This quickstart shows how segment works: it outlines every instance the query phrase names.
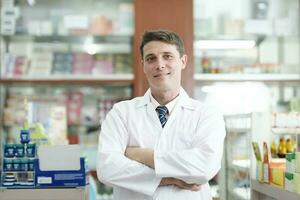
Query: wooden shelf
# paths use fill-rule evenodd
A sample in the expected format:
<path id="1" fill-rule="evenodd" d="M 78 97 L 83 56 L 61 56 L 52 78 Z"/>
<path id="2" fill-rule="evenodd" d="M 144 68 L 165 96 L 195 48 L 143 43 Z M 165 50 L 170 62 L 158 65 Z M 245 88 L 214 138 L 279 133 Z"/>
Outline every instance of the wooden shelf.
<path id="1" fill-rule="evenodd" d="M 71 85 L 80 84 L 87 85 L 108 84 L 132 84 L 133 82 L 133 74 L 109 74 L 105 75 L 60 75 L 38 76 L 27 76 L 19 78 L 4 78 L 0 79 L 0 84 L 68 84 L 66 85 L 73 84 Z"/>
<path id="2" fill-rule="evenodd" d="M 253 195 L 251 198 L 254 200 L 261 199 L 258 197 L 262 196 L 271 197 L 280 200 L 299 200 L 300 198 L 300 194 L 290 192 L 281 188 L 280 188 L 267 184 L 260 183 L 256 180 L 251 179 L 251 189 L 254 194 Z"/>

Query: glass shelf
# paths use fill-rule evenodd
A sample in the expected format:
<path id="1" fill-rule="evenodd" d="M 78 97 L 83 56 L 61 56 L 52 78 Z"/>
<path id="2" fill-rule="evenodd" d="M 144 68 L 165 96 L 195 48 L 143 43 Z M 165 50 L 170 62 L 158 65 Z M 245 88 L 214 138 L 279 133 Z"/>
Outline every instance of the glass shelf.
<path id="1" fill-rule="evenodd" d="M 30 76 L 30 75 L 19 77 L 21 78 L 4 78 L 0 79 L 0 83 L 7 83 L 28 82 L 39 82 L 50 83 L 54 83 L 58 81 L 63 81 L 67 83 L 70 82 L 70 83 L 78 81 L 85 82 L 83 81 L 90 82 L 106 82 L 104 81 L 111 82 L 127 82 L 129 83 L 133 81 L 133 74 L 116 74 L 96 75 L 90 75 L 92 74 L 84 75 L 75 75 L 69 74 L 71 75 L 58 75 L 36 76 Z"/>
<path id="2" fill-rule="evenodd" d="M 295 200 L 299 200 L 300 198 L 300 194 L 290 192 L 281 188 L 277 187 L 267 184 L 260 183 L 257 181 L 252 179 L 251 182 L 251 188 L 257 193 L 259 193 L 259 196 L 266 196 L 271 197 L 277 199 L 282 199 Z M 254 200 L 258 199 L 256 198 L 254 198 Z M 265 195 L 262 195 L 263 194 Z"/>
<path id="3" fill-rule="evenodd" d="M 17 35 L 4 36 L 2 37 L 6 40 L 11 40 L 9 41 L 16 40 L 28 40 L 30 41 L 39 43 L 39 42 L 43 43 L 44 42 L 53 42 L 74 43 L 81 43 L 86 41 L 87 39 L 94 42 L 95 43 L 124 43 L 129 44 L 132 40 L 132 36 L 126 35 L 107 35 L 103 36 L 91 35 L 54 35 L 40 36 L 24 34 L 15 34 Z"/>
<path id="4" fill-rule="evenodd" d="M 273 133 L 278 134 L 300 134 L 300 128 L 273 128 L 271 129 Z"/>
<path id="5" fill-rule="evenodd" d="M 300 81 L 300 74 L 251 74 L 201 74 L 199 73 L 194 75 L 194 79 L 199 82 L 204 81 L 213 82 L 220 81 L 277 81 L 275 82 L 286 81 L 296 82 Z"/>

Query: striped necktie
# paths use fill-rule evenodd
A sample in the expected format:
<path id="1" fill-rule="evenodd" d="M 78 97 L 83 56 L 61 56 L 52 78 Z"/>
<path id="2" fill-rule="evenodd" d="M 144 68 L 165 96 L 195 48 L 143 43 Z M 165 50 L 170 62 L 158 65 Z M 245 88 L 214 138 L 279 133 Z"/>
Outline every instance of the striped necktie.
<path id="1" fill-rule="evenodd" d="M 156 109 L 156 110 L 158 113 L 159 119 L 161 123 L 162 127 L 164 127 L 167 121 L 166 115 L 168 114 L 168 110 L 166 106 L 158 106 Z"/>

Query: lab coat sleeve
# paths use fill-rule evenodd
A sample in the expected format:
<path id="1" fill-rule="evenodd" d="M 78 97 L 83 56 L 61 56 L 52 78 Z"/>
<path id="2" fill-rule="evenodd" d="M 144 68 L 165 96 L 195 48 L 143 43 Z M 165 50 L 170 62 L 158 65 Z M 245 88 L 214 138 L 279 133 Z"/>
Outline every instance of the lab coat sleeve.
<path id="1" fill-rule="evenodd" d="M 125 122 L 121 116 L 121 111 L 115 106 L 108 114 L 105 120 L 102 125 L 101 132 L 99 138 L 97 165 L 97 175 L 99 180 L 104 183 L 111 186 L 117 186 L 140 193 L 152 196 L 157 188 L 161 180 L 161 178 L 155 176 L 154 170 L 142 164 L 127 158 L 124 154 L 126 149 L 129 137 Z"/>
<path id="2" fill-rule="evenodd" d="M 203 117 L 199 120 L 196 133 L 192 142 L 191 148 L 182 150 L 162 151 L 157 150 L 154 152 L 155 172 L 158 177 L 174 177 L 182 180 L 188 183 L 193 183 L 202 184 L 206 183 L 217 174 L 221 167 L 221 163 L 223 151 L 223 144 L 225 136 L 225 128 L 223 116 L 214 110 L 210 110 L 205 112 Z"/>

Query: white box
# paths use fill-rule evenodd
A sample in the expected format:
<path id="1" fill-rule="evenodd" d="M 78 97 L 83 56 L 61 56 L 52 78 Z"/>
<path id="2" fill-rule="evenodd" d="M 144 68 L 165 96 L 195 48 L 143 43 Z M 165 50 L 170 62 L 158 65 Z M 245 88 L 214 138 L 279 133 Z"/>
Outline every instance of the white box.
<path id="1" fill-rule="evenodd" d="M 54 146 L 46 145 L 40 145 L 38 149 L 38 154 L 40 170 L 42 171 L 46 171 L 75 170 L 80 170 L 80 146 L 78 145 L 52 145 Z"/>

